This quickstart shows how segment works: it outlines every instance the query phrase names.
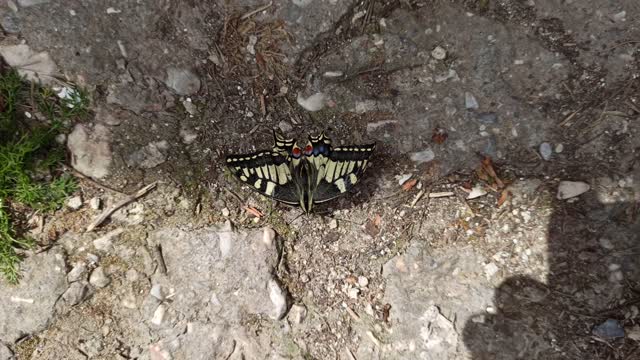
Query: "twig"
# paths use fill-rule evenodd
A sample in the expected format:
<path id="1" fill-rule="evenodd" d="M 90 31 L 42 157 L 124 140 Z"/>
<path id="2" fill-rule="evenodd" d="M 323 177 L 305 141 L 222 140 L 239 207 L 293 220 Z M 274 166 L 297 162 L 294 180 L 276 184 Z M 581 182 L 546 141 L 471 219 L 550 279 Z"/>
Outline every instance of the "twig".
<path id="1" fill-rule="evenodd" d="M 156 187 L 157 182 L 153 182 L 139 190 L 134 194 L 127 197 L 118 202 L 107 209 L 101 214 L 87 227 L 86 232 L 90 232 L 100 225 L 116 211 L 120 208 L 132 202 L 145 195 L 150 191 Z"/>
<path id="2" fill-rule="evenodd" d="M 357 359 L 350 349 L 347 347 L 345 347 L 346 352 L 347 356 L 348 354 L 349 360 L 357 360 Z"/>
<path id="3" fill-rule="evenodd" d="M 77 177 L 87 181 L 89 182 L 93 185 L 101 189 L 109 192 L 113 192 L 118 194 L 126 196 L 127 194 L 101 184 L 96 181 L 90 177 L 83 174 L 77 171 L 78 170 L 71 169 L 72 174 Z"/>
<path id="4" fill-rule="evenodd" d="M 424 189 L 418 192 L 412 201 L 410 206 L 412 209 L 423 196 L 425 192 Z"/>
<path id="5" fill-rule="evenodd" d="M 158 268 L 161 274 L 165 275 L 167 273 L 167 269 L 166 264 L 163 257 L 161 245 L 157 245 L 153 247 L 154 254 L 158 263 Z"/>
<path id="6" fill-rule="evenodd" d="M 429 193 L 428 197 L 430 198 L 434 198 L 449 197 L 455 195 L 455 194 L 456 193 L 448 191 L 450 192 L 439 192 Z"/>
<path id="7" fill-rule="evenodd" d="M 267 9 L 273 5 L 273 1 L 270 1 L 268 4 L 261 6 L 247 13 L 246 13 L 239 18 L 242 20 L 244 20 L 258 13 Z"/>

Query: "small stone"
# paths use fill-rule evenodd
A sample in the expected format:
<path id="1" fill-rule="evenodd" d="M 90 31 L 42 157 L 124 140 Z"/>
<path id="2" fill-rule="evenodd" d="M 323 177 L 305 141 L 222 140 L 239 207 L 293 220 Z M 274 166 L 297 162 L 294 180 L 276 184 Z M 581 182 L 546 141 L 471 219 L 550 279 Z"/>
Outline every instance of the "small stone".
<path id="1" fill-rule="evenodd" d="M 336 229 L 338 227 L 338 223 L 336 219 L 332 219 L 329 224 L 329 228 L 332 229 Z"/>
<path id="2" fill-rule="evenodd" d="M 80 209 L 81 206 L 82 208 L 82 198 L 79 196 L 75 196 L 69 199 L 68 199 L 66 204 L 68 208 L 73 209 L 71 210 L 76 210 Z"/>
<path id="3" fill-rule="evenodd" d="M 369 280 L 364 276 L 359 276 L 358 279 L 358 286 L 361 288 L 365 288 L 368 286 L 369 282 Z"/>
<path id="4" fill-rule="evenodd" d="M 564 145 L 561 143 L 560 143 L 555 146 L 555 152 L 557 153 L 561 153 L 564 149 Z"/>
<path id="5" fill-rule="evenodd" d="M 360 290 L 357 288 L 349 288 L 347 292 L 347 296 L 352 299 L 357 299 L 360 293 Z"/>
<path id="6" fill-rule="evenodd" d="M 437 60 L 443 60 L 446 58 L 447 54 L 446 50 L 443 48 L 439 46 L 437 46 L 432 50 L 431 55 L 432 57 Z"/>
<path id="7" fill-rule="evenodd" d="M 580 195 L 590 190 L 590 185 L 586 183 L 582 182 L 568 181 L 561 181 L 558 186 L 557 199 L 562 200 L 569 199 Z"/>
<path id="8" fill-rule="evenodd" d="M 599 239 L 599 243 L 604 249 L 611 250 L 615 247 L 614 246 L 612 242 L 609 238 L 603 237 Z"/>
<path id="9" fill-rule="evenodd" d="M 476 110 L 480 107 L 474 95 L 468 92 L 465 92 L 465 105 L 466 109 L 471 110 Z"/>
<path id="10" fill-rule="evenodd" d="M 478 121 L 482 123 L 482 124 L 489 125 L 495 124 L 497 122 L 498 118 L 497 114 L 492 112 L 485 112 L 483 113 L 479 113 L 477 116 Z"/>
<path id="11" fill-rule="evenodd" d="M 467 198 L 468 200 L 477 198 L 483 196 L 487 194 L 487 192 L 481 184 L 476 184 L 471 190 L 468 195 Z"/>
<path id="12" fill-rule="evenodd" d="M 90 208 L 94 210 L 99 210 L 101 206 L 101 202 L 100 198 L 96 197 L 90 199 L 89 204 Z"/>
<path id="13" fill-rule="evenodd" d="M 226 207 L 222 209 L 221 212 L 224 217 L 228 217 L 230 216 L 230 212 L 228 208 L 226 208 Z"/>
<path id="14" fill-rule="evenodd" d="M 545 161 L 549 161 L 551 158 L 552 153 L 552 149 L 551 144 L 548 143 L 548 142 L 544 142 L 540 144 L 539 148 L 539 152 L 541 156 Z"/>
<path id="15" fill-rule="evenodd" d="M 166 307 L 164 304 L 160 304 L 156 309 L 151 320 L 151 323 L 157 326 L 161 325 L 163 320 L 164 320 L 164 316 L 166 312 Z"/>
<path id="16" fill-rule="evenodd" d="M 333 78 L 340 77 L 344 75 L 345 74 L 341 71 L 326 71 L 323 75 L 324 77 Z"/>
<path id="17" fill-rule="evenodd" d="M 151 289 L 150 291 L 150 295 L 157 299 L 157 300 L 162 301 L 165 299 L 165 294 L 163 288 L 160 284 L 154 284 Z"/>
<path id="18" fill-rule="evenodd" d="M 292 131 L 293 129 L 292 125 L 285 121 L 281 121 L 278 125 L 278 128 L 284 133 L 288 133 Z"/>
<path id="19" fill-rule="evenodd" d="M 273 247 L 276 235 L 275 231 L 272 228 L 268 227 L 264 227 L 266 228 L 263 228 L 263 233 L 262 242 L 268 247 Z"/>
<path id="20" fill-rule="evenodd" d="M 72 155 L 71 160 L 72 166 L 79 172 L 92 178 L 101 179 L 105 177 L 109 174 L 109 168 L 112 162 L 111 146 L 109 141 L 110 137 L 110 132 L 107 127 L 101 124 L 97 124 L 92 127 L 84 124 L 77 124 L 67 139 L 67 146 Z"/>
<path id="21" fill-rule="evenodd" d="M 612 18 L 615 22 L 622 22 L 626 21 L 626 11 L 623 10 L 613 15 Z"/>
<path id="22" fill-rule="evenodd" d="M 169 68 L 167 71 L 167 76 L 166 85 L 174 90 L 177 94 L 182 95 L 191 95 L 196 93 L 200 90 L 201 84 L 200 78 L 190 70 L 186 69 Z"/>
<path id="23" fill-rule="evenodd" d="M 197 139 L 198 135 L 198 134 L 193 131 L 189 129 L 181 129 L 180 131 L 180 135 L 182 139 L 182 142 L 187 145 L 191 144 Z"/>
<path id="24" fill-rule="evenodd" d="M 401 186 L 412 177 L 412 174 L 405 174 L 401 175 L 397 175 L 394 177 L 398 180 L 398 184 Z"/>
<path id="25" fill-rule="evenodd" d="M 76 305 L 83 301 L 88 296 L 89 292 L 88 283 L 84 282 L 73 282 L 62 296 L 66 303 L 70 305 Z"/>
<path id="26" fill-rule="evenodd" d="M 484 265 L 484 267 L 485 275 L 487 279 L 491 279 L 499 270 L 499 269 L 495 263 L 491 262 L 489 263 Z"/>
<path id="27" fill-rule="evenodd" d="M 93 271 L 90 276 L 89 281 L 90 284 L 98 288 L 103 288 L 107 286 L 110 282 L 110 278 L 105 274 L 103 267 L 98 267 L 93 270 Z"/>
<path id="28" fill-rule="evenodd" d="M 111 248 L 113 244 L 113 240 L 117 239 L 120 234 L 124 232 L 124 228 L 119 228 L 114 230 L 113 230 L 101 237 L 93 241 L 93 244 L 96 249 L 102 251 L 107 251 Z"/>
<path id="29" fill-rule="evenodd" d="M 304 305 L 294 304 L 291 308 L 287 318 L 288 318 L 289 322 L 293 324 L 301 324 L 304 320 L 305 319 L 307 314 L 307 310 L 305 306 Z"/>
<path id="30" fill-rule="evenodd" d="M 300 94 L 298 94 L 297 99 L 298 104 L 308 111 L 315 112 L 320 110 L 324 108 L 326 99 L 326 95 L 321 92 L 312 95 L 306 98 L 305 98 Z"/>
<path id="31" fill-rule="evenodd" d="M 419 164 L 420 164 L 431 161 L 435 158 L 435 153 L 430 149 L 426 149 L 424 150 L 419 152 L 415 152 L 411 154 L 410 159 L 415 162 Z"/>
<path id="32" fill-rule="evenodd" d="M 85 280 L 86 278 L 86 274 L 87 268 L 85 263 L 83 262 L 77 262 L 72 269 L 67 275 L 67 281 L 71 283 L 74 282 L 81 280 Z"/>
<path id="33" fill-rule="evenodd" d="M 593 328 L 592 333 L 594 335 L 606 339 L 610 339 L 621 338 L 625 336 L 623 327 L 621 325 L 618 320 L 612 319 L 607 319 L 606 321 L 600 324 Z"/>
<path id="34" fill-rule="evenodd" d="M 271 316 L 274 320 L 278 320 L 282 318 L 286 313 L 287 307 L 286 294 L 275 280 L 272 279 L 268 281 L 269 297 L 274 307 L 272 311 Z"/>

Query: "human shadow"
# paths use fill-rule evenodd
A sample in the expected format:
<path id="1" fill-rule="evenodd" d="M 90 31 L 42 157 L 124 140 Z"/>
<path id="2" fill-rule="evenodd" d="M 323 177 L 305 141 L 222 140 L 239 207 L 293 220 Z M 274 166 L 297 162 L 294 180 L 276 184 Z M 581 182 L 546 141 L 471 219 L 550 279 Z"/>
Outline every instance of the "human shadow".
<path id="1" fill-rule="evenodd" d="M 543 283 L 526 276 L 513 276 L 504 281 L 495 291 L 494 300 L 496 310 L 490 314 L 478 314 L 465 324 L 463 339 L 474 360 L 501 359 L 640 359 L 640 344 L 622 335 L 623 327 L 629 328 L 640 321 L 637 311 L 640 304 L 640 208 L 639 202 L 601 203 L 593 192 L 587 192 L 577 202 L 555 201 L 548 228 L 548 247 L 549 265 L 547 281 Z"/>

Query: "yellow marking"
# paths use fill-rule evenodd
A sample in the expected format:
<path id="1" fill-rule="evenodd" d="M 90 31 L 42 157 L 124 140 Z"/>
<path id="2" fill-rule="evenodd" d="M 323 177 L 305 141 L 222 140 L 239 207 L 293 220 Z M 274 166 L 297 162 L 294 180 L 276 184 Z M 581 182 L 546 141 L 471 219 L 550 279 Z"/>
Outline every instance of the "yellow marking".
<path id="1" fill-rule="evenodd" d="M 233 159 L 231 158 L 227 158 L 227 160 L 226 160 L 228 163 L 233 162 Z"/>
<path id="2" fill-rule="evenodd" d="M 353 161 L 349 161 L 348 170 L 347 168 L 347 173 L 352 173 L 355 166 L 355 162 Z"/>
<path id="3" fill-rule="evenodd" d="M 368 161 L 369 160 L 365 160 L 363 161 L 362 170 L 366 169 Z"/>
<path id="4" fill-rule="evenodd" d="M 249 168 L 249 170 L 250 174 L 254 174 L 255 173 L 255 169 L 253 168 Z"/>
<path id="5" fill-rule="evenodd" d="M 362 166 L 362 162 L 360 159 L 358 162 L 357 160 L 357 164 L 358 168 L 360 168 L 361 170 Z"/>
<path id="6" fill-rule="evenodd" d="M 267 186 L 265 191 L 265 195 L 266 194 L 270 196 L 273 195 L 274 189 L 275 191 L 276 184 L 273 182 L 269 181 L 268 183 L 267 181 Z"/>
<path id="7" fill-rule="evenodd" d="M 336 163 L 332 161 L 328 163 L 328 166 L 326 172 L 326 181 L 328 182 L 332 182 L 334 176 L 336 164 Z"/>
<path id="8" fill-rule="evenodd" d="M 288 178 L 288 169 L 285 163 L 278 165 L 277 169 L 278 173 L 278 184 L 283 185 L 287 182 Z"/>
<path id="9" fill-rule="evenodd" d="M 256 167 L 258 168 L 255 168 L 257 175 L 259 178 L 263 178 L 263 176 L 262 171 L 260 167 Z"/>
<path id="10" fill-rule="evenodd" d="M 269 165 L 268 168 L 271 181 L 272 180 L 278 181 L 277 180 L 277 174 L 276 169 L 274 165 Z"/>
<path id="11" fill-rule="evenodd" d="M 337 187 L 341 193 L 347 192 L 346 191 L 346 186 L 345 182 L 343 178 L 341 178 L 334 182 L 334 183 Z"/>
<path id="12" fill-rule="evenodd" d="M 317 181 L 316 185 L 320 183 L 321 180 L 325 177 L 326 171 L 326 165 L 322 164 L 318 169 Z"/>
<path id="13" fill-rule="evenodd" d="M 248 168 L 244 168 L 242 169 L 243 171 L 245 176 L 247 177 L 251 176 L 250 175 Z"/>
<path id="14" fill-rule="evenodd" d="M 240 171 L 241 167 L 236 167 L 234 168 L 236 171 Z"/>
<path id="15" fill-rule="evenodd" d="M 343 162 L 341 161 L 337 164 L 336 168 L 335 173 L 333 177 L 334 177 L 334 179 L 341 177 L 342 175 Z"/>
<path id="16" fill-rule="evenodd" d="M 248 179 L 246 176 L 242 175 L 240 177 L 241 180 L 246 182 Z"/>
<path id="17" fill-rule="evenodd" d="M 252 159 L 256 159 L 258 156 L 259 155 L 254 155 L 250 158 Z"/>
<path id="18" fill-rule="evenodd" d="M 350 173 L 349 178 L 351 184 L 356 184 L 356 183 L 358 180 L 357 176 L 355 174 L 351 174 Z"/>
<path id="19" fill-rule="evenodd" d="M 260 189 L 262 182 L 262 181 L 263 180 L 259 179 L 254 183 L 254 187 L 257 189 Z"/>
<path id="20" fill-rule="evenodd" d="M 267 165 L 263 165 L 261 168 L 262 172 L 264 176 L 262 177 L 269 179 L 269 174 L 268 170 Z"/>

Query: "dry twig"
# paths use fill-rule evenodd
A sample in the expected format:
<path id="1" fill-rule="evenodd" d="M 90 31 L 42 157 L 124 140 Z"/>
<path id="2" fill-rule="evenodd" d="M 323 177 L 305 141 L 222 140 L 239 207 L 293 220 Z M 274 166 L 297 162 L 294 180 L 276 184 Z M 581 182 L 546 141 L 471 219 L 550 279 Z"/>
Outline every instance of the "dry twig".
<path id="1" fill-rule="evenodd" d="M 127 197 L 118 202 L 107 209 L 101 214 L 87 227 L 86 232 L 90 232 L 100 225 L 116 211 L 122 207 L 136 200 L 145 195 L 150 191 L 156 187 L 157 182 L 153 182 L 139 190 L 134 194 Z"/>

